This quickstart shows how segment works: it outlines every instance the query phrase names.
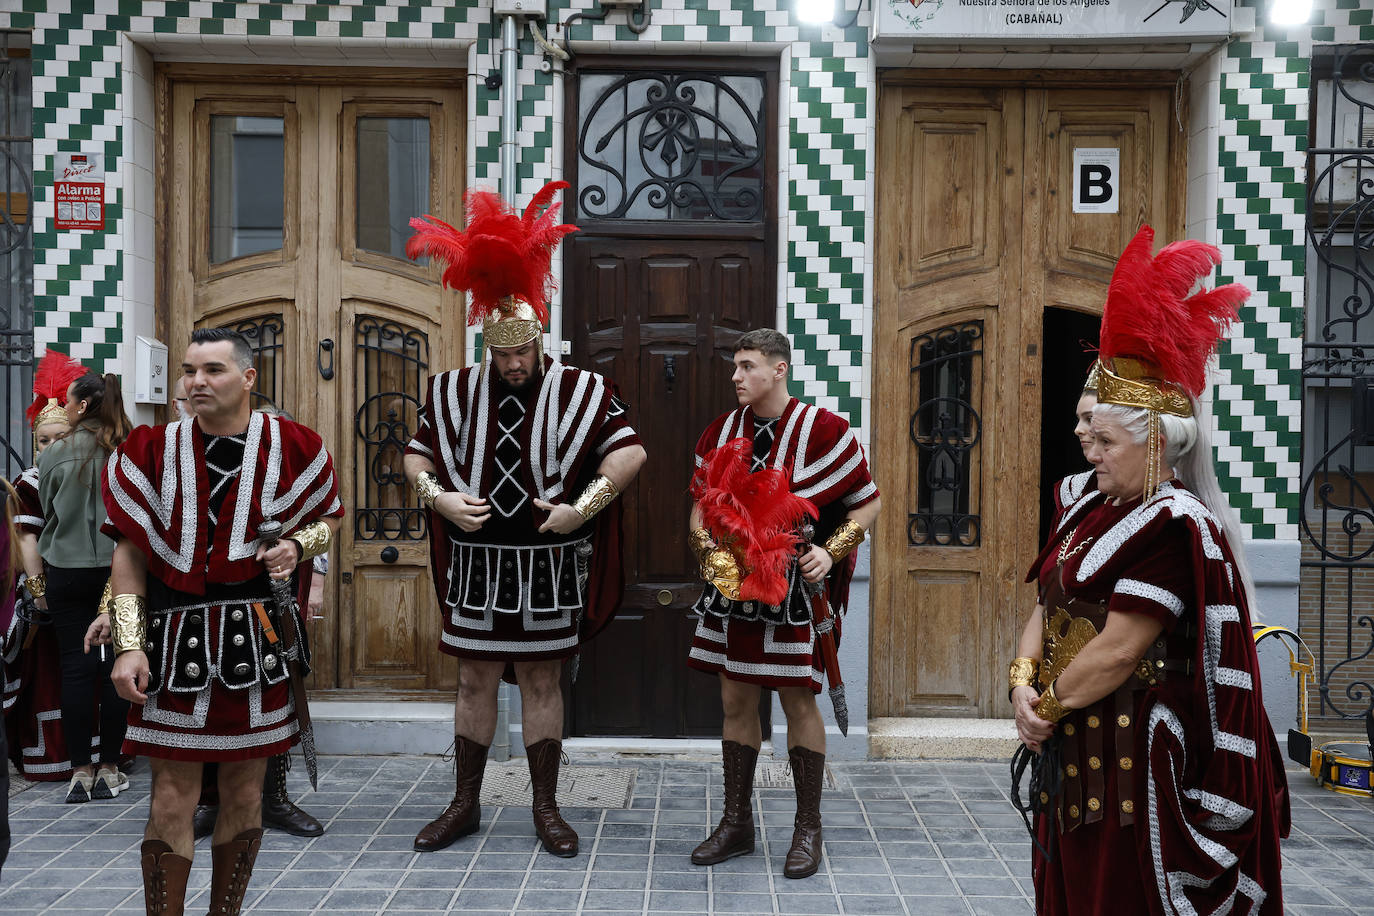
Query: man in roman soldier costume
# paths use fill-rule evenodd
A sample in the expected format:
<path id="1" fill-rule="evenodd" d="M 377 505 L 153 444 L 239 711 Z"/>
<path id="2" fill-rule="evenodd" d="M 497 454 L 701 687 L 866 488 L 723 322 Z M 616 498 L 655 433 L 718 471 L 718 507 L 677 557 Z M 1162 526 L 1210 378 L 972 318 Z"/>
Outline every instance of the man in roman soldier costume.
<path id="1" fill-rule="evenodd" d="M 1030 615 L 1009 672 L 1009 693 L 1022 743 L 1012 772 L 1032 771 L 1029 806 L 1035 813 L 1033 869 L 1038 913 L 1283 913 L 1279 840 L 1289 829 L 1289 807 L 1282 759 L 1262 701 L 1249 609 L 1253 597 L 1238 524 L 1217 484 L 1209 439 L 1210 419 L 1203 411 L 1208 360 L 1249 291 L 1238 284 L 1195 290 L 1221 260 L 1217 248 L 1196 241 L 1173 242 L 1152 257 L 1153 231 L 1144 226 L 1123 253 L 1110 283 L 1101 326 L 1100 351 L 1088 387 L 1097 389 L 1088 459 L 1094 465 L 1095 486 L 1067 487 L 1064 507 L 1028 578 L 1038 584 L 1040 601 Z"/>
<path id="2" fill-rule="evenodd" d="M 117 541 L 112 570 L 112 641 L 118 654 L 111 679 L 132 704 L 124 749 L 151 758 L 152 784 L 149 819 L 141 849 L 147 912 L 181 914 L 193 850 L 192 817 L 200 793 L 203 763 L 217 761 L 220 806 L 212 840 L 211 913 L 238 913 L 261 841 L 261 807 L 266 761 L 304 739 L 308 765 L 313 751 L 299 679 L 308 671 L 308 652 L 298 608 L 273 581 L 287 584 L 298 566 L 326 550 L 343 513 L 331 457 L 317 434 L 302 425 L 249 409 L 255 374 L 249 342 L 233 330 L 195 330 L 182 365 L 196 417 L 137 430 L 110 456 L 105 481 L 106 533 Z"/>
<path id="3" fill-rule="evenodd" d="M 72 773 L 61 713 L 61 672 L 56 634 L 45 612 L 45 577 L 37 542 L 44 525 L 36 463 L 14 480 L 14 489 L 19 501 L 14 514 L 26 576 L 21 578 L 15 616 L 3 643 L 4 717 L 10 756 L 17 770 L 31 781 L 66 781 Z M 52 442 L 66 433 L 69 426 L 64 406 L 70 384 L 88 372 L 83 364 L 60 352 L 48 349 L 36 367 L 33 387 L 35 399 L 26 414 L 33 433 L 35 459 Z M 92 695 L 92 703 L 98 703 L 98 693 Z M 89 734 L 80 740 L 92 741 Z"/>
<path id="4" fill-rule="evenodd" d="M 823 649 L 833 651 L 860 543 L 878 514 L 881 502 L 859 442 L 844 418 L 789 396 L 787 384 L 791 355 L 787 337 L 769 328 L 744 333 L 736 342 L 733 379 L 740 407 L 717 418 L 700 437 L 696 447 L 691 542 L 708 585 L 695 607 L 700 618 L 687 664 L 719 676 L 723 704 L 724 814 L 715 831 L 691 853 L 694 864 L 710 865 L 753 851 L 755 841 L 751 802 L 754 770 L 762 739 L 758 714 L 761 687 L 777 690 L 787 721 L 789 754 L 797 800 L 793 840 L 785 861 L 784 876 L 801 879 L 816 872 L 821 858 L 820 802 L 826 747 L 825 729 L 816 700 L 824 677 L 838 683 L 838 670 L 826 671 Z M 799 524 L 807 514 L 816 517 L 810 537 L 798 536 Z M 817 614 L 818 599 L 829 606 Z"/>
<path id="5" fill-rule="evenodd" d="M 433 217 L 411 220 L 416 233 L 407 246 L 409 256 L 432 255 L 447 263 L 443 283 L 470 293 L 469 324 L 481 324 L 486 356 L 481 364 L 435 375 L 403 462 L 421 503 L 430 509 L 431 554 L 437 597 L 444 616 L 440 650 L 461 659 L 455 714 L 456 792 L 445 811 L 416 835 L 415 850 L 439 850 L 480 828 L 480 783 L 496 724 L 497 691 L 503 672 L 520 685 L 536 834 L 547 851 L 562 857 L 577 855 L 578 836 L 560 816 L 555 797 L 563 723 L 560 666 L 609 620 L 621 598 L 619 494 L 636 475 L 646 456 L 609 379 L 545 357 L 542 347 L 551 254 L 562 236 L 576 227 L 556 224 L 552 196 L 567 183 L 547 184 L 520 215 L 491 192 L 473 191 L 467 196 L 467 229 L 461 232 Z"/>

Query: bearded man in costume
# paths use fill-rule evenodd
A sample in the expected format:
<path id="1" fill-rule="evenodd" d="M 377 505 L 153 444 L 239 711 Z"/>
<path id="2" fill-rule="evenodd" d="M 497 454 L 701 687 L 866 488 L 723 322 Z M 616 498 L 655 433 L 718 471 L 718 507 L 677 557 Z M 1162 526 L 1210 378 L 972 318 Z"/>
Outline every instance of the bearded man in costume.
<path id="1" fill-rule="evenodd" d="M 467 229 L 462 232 L 432 217 L 411 221 L 417 232 L 406 248 L 411 257 L 430 255 L 445 261 L 444 284 L 470 293 L 469 323 L 481 323 L 486 354 L 482 364 L 435 375 L 403 464 L 422 504 L 430 509 L 431 556 L 437 596 L 444 618 L 440 650 L 461 659 L 455 714 L 456 792 L 444 813 L 417 834 L 414 849 L 439 850 L 480 828 L 480 784 L 496 724 L 497 690 L 504 672 L 520 685 L 536 834 L 547 852 L 564 857 L 577 855 L 578 836 L 560 815 L 555 797 L 563 722 L 561 664 L 608 621 L 621 599 L 619 494 L 641 468 L 646 454 L 609 379 L 547 358 L 541 350 L 551 254 L 562 236 L 576 227 L 556 224 L 553 196 L 566 182 L 547 184 L 519 216 L 494 194 L 475 190 L 467 196 Z"/>
<path id="2" fill-rule="evenodd" d="M 1153 231 L 1145 226 L 1128 245 L 1113 274 L 1102 319 L 1099 357 L 1088 383 L 1097 393 L 1088 458 L 1094 466 L 1096 486 L 1065 488 L 1066 502 L 1029 576 L 1041 593 L 1010 667 L 1010 694 L 1022 743 L 1013 772 L 1032 770 L 1030 808 L 1035 811 L 1033 868 L 1038 912 L 1054 914 L 1283 913 L 1279 840 L 1289 832 L 1289 808 L 1283 762 L 1262 701 L 1249 609 L 1252 593 L 1237 523 L 1217 484 L 1208 437 L 1211 420 L 1201 412 L 1208 360 L 1249 291 L 1237 284 L 1193 292 L 1221 261 L 1218 249 L 1198 242 L 1176 242 L 1152 256 Z"/>
<path id="3" fill-rule="evenodd" d="M 777 331 L 762 329 L 743 334 L 736 344 L 733 380 L 740 406 L 716 419 L 697 441 L 691 540 L 708 584 L 695 607 L 700 618 L 687 664 L 719 676 L 723 706 L 724 814 L 715 831 L 691 853 L 694 864 L 710 865 L 753 851 L 755 842 L 751 800 L 754 770 L 762 739 L 758 714 L 761 687 L 776 689 L 787 720 L 789 755 L 797 798 L 793 840 L 786 857 L 784 876 L 798 879 L 815 873 L 821 858 L 820 802 L 826 747 L 825 727 L 815 698 L 825 676 L 807 583 L 822 583 L 835 617 L 835 640 L 857 556 L 853 553 L 880 512 L 880 499 L 858 440 L 842 417 L 789 396 L 787 383 L 791 354 L 787 339 Z M 797 541 L 796 528 L 805 514 L 816 517 L 811 543 Z"/>
<path id="4" fill-rule="evenodd" d="M 72 771 L 61 713 L 61 672 L 56 633 L 46 613 L 46 581 L 37 541 L 45 525 L 36 464 L 15 478 L 14 487 L 18 502 L 13 515 L 19 538 L 25 576 L 18 584 L 20 601 L 3 645 L 4 716 L 10 757 L 18 771 L 31 781 L 67 781 Z M 26 413 L 32 430 L 35 457 L 70 428 L 64 408 L 70 384 L 87 373 L 86 366 L 59 351 L 47 350 L 35 369 L 33 390 L 36 397 Z M 91 734 L 78 739 L 90 743 Z M 98 704 L 98 692 L 91 701 Z"/>
<path id="5" fill-rule="evenodd" d="M 110 456 L 105 480 L 106 534 L 117 540 L 112 571 L 113 608 L 110 634 L 117 656 L 112 677 L 121 695 L 132 702 L 124 750 L 150 758 L 152 783 L 149 818 L 141 851 L 147 912 L 181 914 L 193 850 L 192 816 L 201 791 L 203 763 L 217 761 L 219 810 L 213 836 L 210 912 L 234 914 L 240 910 L 262 836 L 261 808 L 267 760 L 298 743 L 305 718 L 304 695 L 295 695 L 309 659 L 298 607 L 277 601 L 270 580 L 290 580 L 298 565 L 327 550 L 343 512 L 331 456 L 316 433 L 299 424 L 249 409 L 255 374 L 249 342 L 233 330 L 195 330 L 182 365 L 196 417 L 137 430 Z M 280 525 L 281 540 L 259 536 L 270 522 Z"/>

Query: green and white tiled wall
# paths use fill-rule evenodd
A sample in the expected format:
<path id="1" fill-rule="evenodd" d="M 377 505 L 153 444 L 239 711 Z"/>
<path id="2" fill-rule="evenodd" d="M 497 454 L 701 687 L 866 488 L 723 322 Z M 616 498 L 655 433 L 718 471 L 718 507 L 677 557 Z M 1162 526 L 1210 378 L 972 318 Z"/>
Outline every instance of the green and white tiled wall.
<path id="1" fill-rule="evenodd" d="M 494 188 L 499 178 L 499 97 L 478 79 L 499 66 L 489 2 L 441 4 L 426 0 L 340 0 L 312 3 L 186 2 L 146 0 L 10 0 L 19 10 L 0 12 L 0 26 L 33 29 L 35 138 L 35 274 L 37 345 L 56 344 L 97 365 L 116 365 L 129 329 L 124 312 L 142 234 L 152 223 L 125 211 L 132 200 L 120 164 L 147 129 L 122 91 L 131 54 L 123 35 L 199 37 L 207 60 L 224 35 L 263 45 L 328 39 L 341 49 L 404 40 L 475 43 L 467 57 L 455 56 L 470 71 L 469 183 Z M 790 0 L 651 0 L 653 23 L 639 36 L 628 28 L 624 12 L 613 12 L 607 23 L 578 23 L 572 36 L 606 50 L 648 53 L 780 53 L 779 322 L 794 340 L 800 393 L 868 425 L 868 383 L 863 357 L 871 350 L 872 127 L 874 67 L 867 43 L 867 13 L 848 30 L 798 25 Z M 1220 125 L 1215 226 L 1226 258 L 1221 277 L 1256 288 L 1237 339 L 1222 353 L 1216 424 L 1222 478 L 1253 538 L 1295 540 L 1303 286 L 1303 149 L 1307 112 L 1307 64 L 1313 42 L 1374 40 L 1368 0 L 1317 0 L 1316 27 L 1287 35 L 1268 27 L 1228 46 L 1219 65 Z M 522 31 L 519 113 L 522 199 L 561 171 L 562 101 L 560 76 L 542 71 L 534 43 Z M 107 163 L 107 231 L 57 234 L 51 229 L 53 153 L 94 149 L 104 152 Z M 592 0 L 552 0 L 549 21 L 597 6 Z"/>
<path id="2" fill-rule="evenodd" d="M 1374 6 L 1367 0 L 1317 0 L 1310 25 L 1293 29 L 1268 25 L 1268 0 L 1243 0 L 1237 5 L 1255 8 L 1260 30 L 1228 45 L 1221 61 L 1219 96 L 1219 192 L 1216 203 L 1217 241 L 1224 255 L 1218 282 L 1242 282 L 1254 290 L 1235 332 L 1220 354 L 1215 414 L 1218 470 L 1222 485 L 1253 539 L 1297 541 L 1301 451 L 1302 342 L 1305 295 L 1305 154 L 1308 130 L 1309 65 L 1314 44 L 1374 42 Z"/>

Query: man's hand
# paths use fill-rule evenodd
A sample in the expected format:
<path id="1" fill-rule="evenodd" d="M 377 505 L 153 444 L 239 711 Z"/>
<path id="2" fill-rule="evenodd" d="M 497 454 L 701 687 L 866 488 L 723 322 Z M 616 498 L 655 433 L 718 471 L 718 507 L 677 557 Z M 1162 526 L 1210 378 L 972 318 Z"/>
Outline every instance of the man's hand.
<path id="1" fill-rule="evenodd" d="M 824 548 L 818 545 L 812 545 L 807 552 L 799 558 L 799 568 L 803 577 L 807 582 L 814 583 L 821 581 L 833 566 L 833 558 Z"/>
<path id="2" fill-rule="evenodd" d="M 466 532 L 476 532 L 490 518 L 491 510 L 486 500 L 473 497 L 457 491 L 448 491 L 441 494 L 435 499 L 434 508 L 440 515 Z"/>
<path id="3" fill-rule="evenodd" d="M 141 650 L 129 650 L 118 655 L 114 662 L 111 679 L 120 697 L 138 705 L 145 705 L 148 696 L 144 693 L 148 685 L 150 672 L 147 655 Z"/>
<path id="4" fill-rule="evenodd" d="M 549 518 L 537 529 L 542 534 L 550 531 L 560 534 L 572 533 L 586 523 L 586 519 L 568 503 L 554 504 L 536 498 L 532 501 L 536 507 L 549 513 Z"/>
<path id="5" fill-rule="evenodd" d="M 308 632 L 313 626 L 313 621 L 320 616 L 323 608 L 324 592 L 324 576 L 316 573 L 312 578 L 307 600 L 307 612 L 304 617 L 305 626 Z"/>
<path id="6" fill-rule="evenodd" d="M 289 578 L 299 562 L 300 548 L 296 542 L 288 538 L 282 538 L 271 549 L 260 543 L 255 558 L 264 564 L 271 578 L 281 580 Z"/>
<path id="7" fill-rule="evenodd" d="M 99 613 L 89 626 L 84 638 L 84 652 L 88 654 L 93 646 L 109 645 L 111 641 L 111 627 L 109 614 Z"/>
<path id="8" fill-rule="evenodd" d="M 1038 753 L 1042 744 L 1054 733 L 1055 725 L 1043 719 L 1035 713 L 1034 708 L 1039 702 L 1040 696 L 1031 686 L 1018 686 L 1011 692 L 1011 699 L 1015 712 L 1015 718 L 1018 736 L 1024 745 L 1031 750 Z"/>

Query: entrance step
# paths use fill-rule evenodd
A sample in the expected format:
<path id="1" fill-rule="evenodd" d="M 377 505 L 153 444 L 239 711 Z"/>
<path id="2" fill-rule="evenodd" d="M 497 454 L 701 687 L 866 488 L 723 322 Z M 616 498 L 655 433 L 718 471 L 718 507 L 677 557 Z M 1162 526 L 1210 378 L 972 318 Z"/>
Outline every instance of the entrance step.
<path id="1" fill-rule="evenodd" d="M 869 757 L 875 759 L 1009 759 L 1019 745 L 1013 719 L 936 718 L 898 718 L 873 718 L 868 721 Z"/>
<path id="2" fill-rule="evenodd" d="M 366 701 L 327 701 L 311 700 L 310 709 L 318 753 L 330 755 L 417 755 L 446 753 L 453 741 L 454 702 L 429 702 L 409 700 L 394 702 Z"/>

